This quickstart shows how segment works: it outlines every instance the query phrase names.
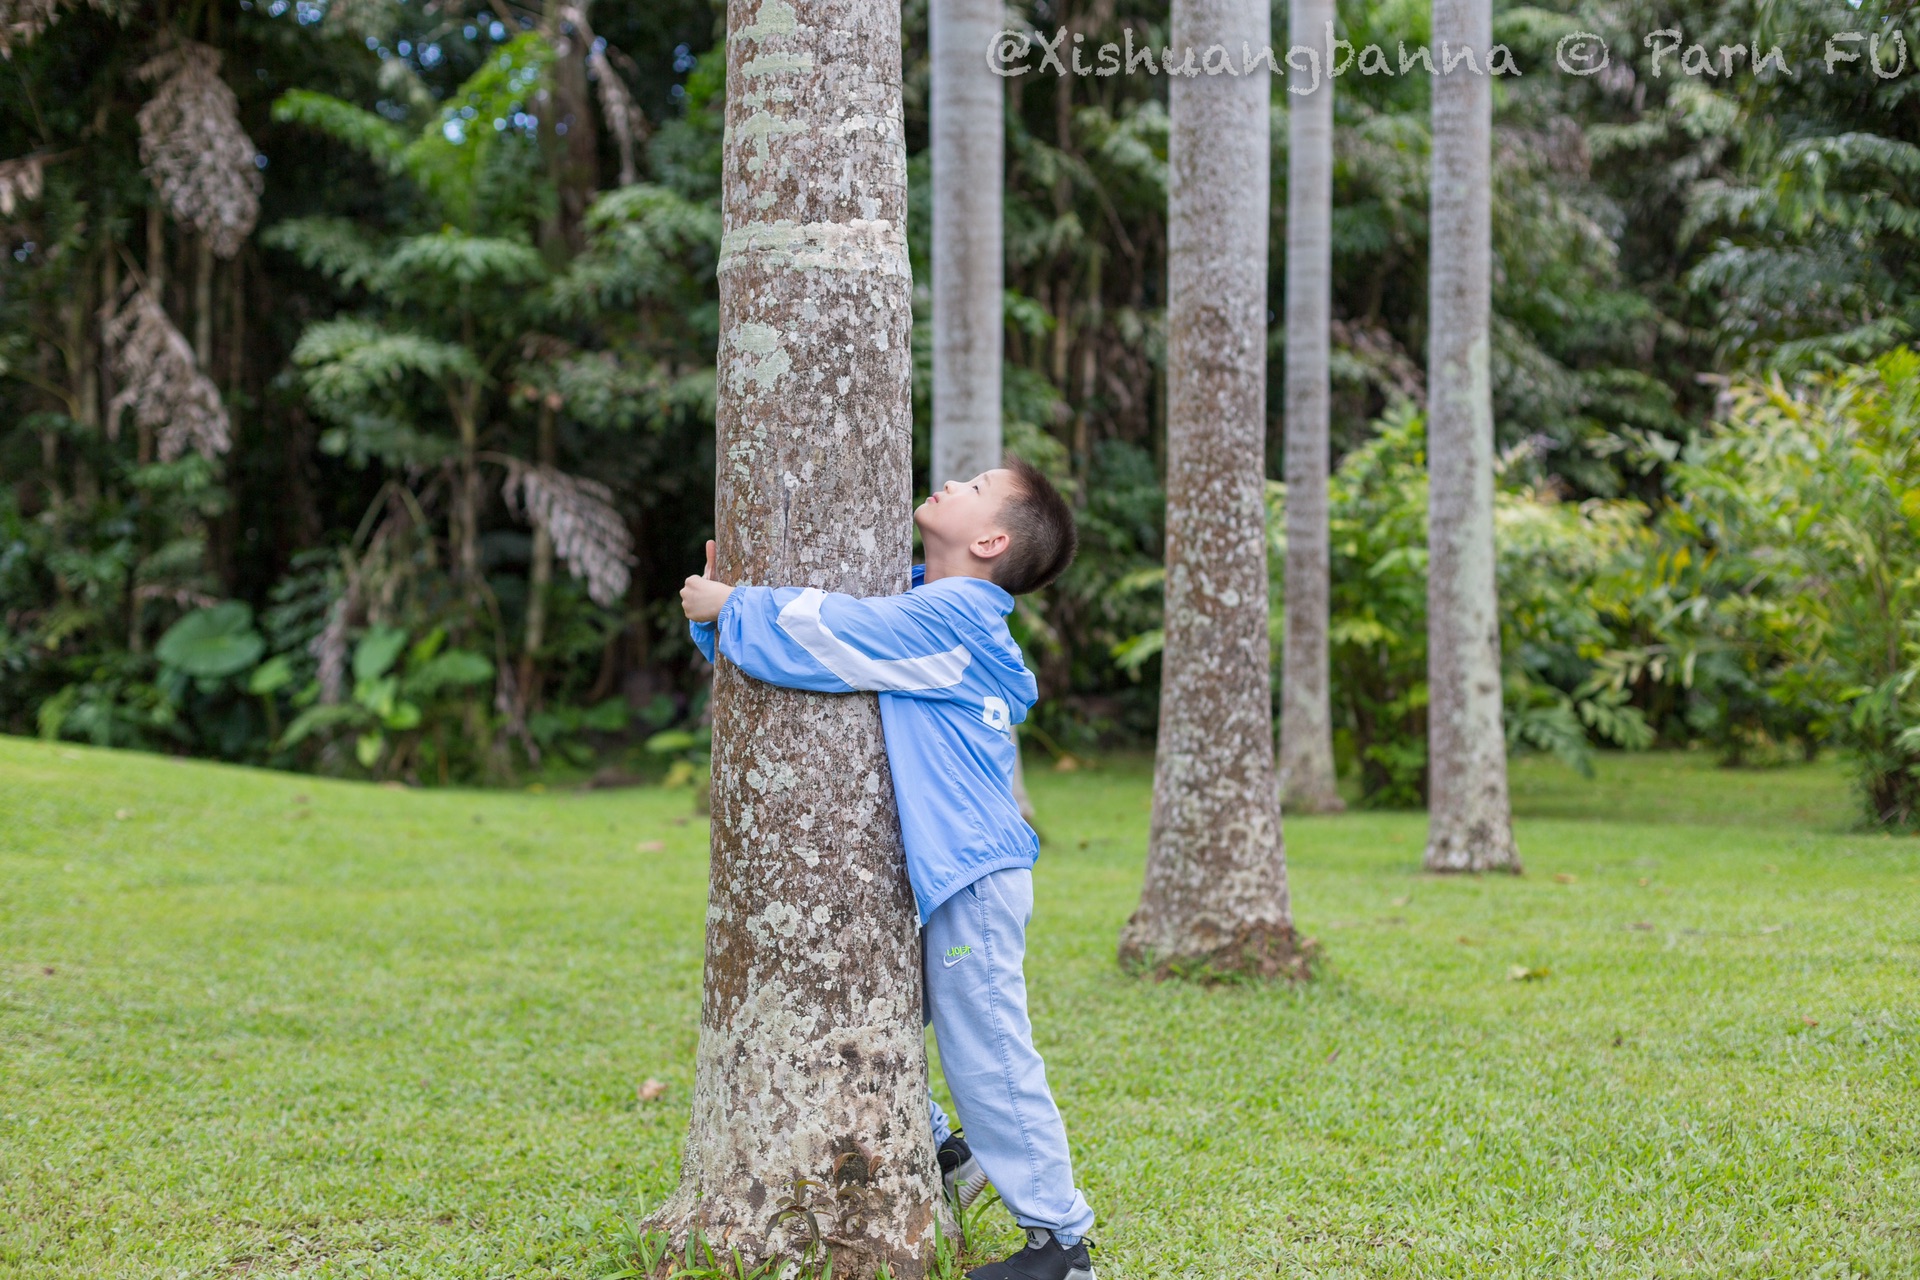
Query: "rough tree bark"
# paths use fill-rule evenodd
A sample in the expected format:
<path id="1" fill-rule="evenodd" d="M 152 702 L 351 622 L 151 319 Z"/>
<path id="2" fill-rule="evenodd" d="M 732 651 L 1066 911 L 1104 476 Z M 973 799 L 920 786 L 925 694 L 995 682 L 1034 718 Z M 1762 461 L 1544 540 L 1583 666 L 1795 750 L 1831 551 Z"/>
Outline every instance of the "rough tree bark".
<path id="1" fill-rule="evenodd" d="M 933 379 L 930 484 L 968 478 L 999 465 L 1002 459 L 1004 84 L 987 66 L 988 40 L 1006 24 L 1003 0 L 934 0 L 930 14 L 931 106 L 933 193 L 932 233 Z M 1014 788 L 1023 817 L 1034 819 L 1020 758 L 1016 753 Z"/>
<path id="2" fill-rule="evenodd" d="M 1511 828 L 1502 714 L 1499 622 L 1496 598 L 1493 511 L 1493 427 L 1489 375 L 1491 85 L 1484 68 L 1491 39 L 1490 0 L 1433 0 L 1433 40 L 1473 49 L 1481 75 L 1463 61 L 1433 81 L 1429 354 L 1429 839 L 1423 863 L 1429 871 L 1520 870 Z"/>
<path id="3" fill-rule="evenodd" d="M 1328 541 L 1330 260 L 1333 80 L 1328 76 L 1310 93 L 1295 95 L 1289 105 L 1288 188 L 1286 281 L 1285 448 L 1287 546 L 1284 653 L 1279 765 L 1284 807 L 1303 812 L 1337 812 L 1345 808 L 1336 786 L 1332 747 L 1328 637 L 1329 599 L 1329 548 Z M 1335 11 L 1333 0 L 1292 0 L 1289 46 L 1321 47 Z"/>
<path id="4" fill-rule="evenodd" d="M 806 1220 L 781 1208 L 795 1200 L 814 1210 L 841 1276 L 921 1277 L 944 1214 L 927 1116 L 919 944 L 875 698 L 790 692 L 750 681 L 722 659 L 715 672 L 713 834 L 704 995 L 692 1114 L 678 1190 L 651 1221 L 681 1241 L 692 1231 L 756 1259 L 798 1255 L 809 1238 Z M 876 0 L 730 0 L 723 190 L 716 517 L 719 569 L 728 580 L 876 594 L 905 590 L 910 570 L 910 303 L 898 5 Z"/>
<path id="5" fill-rule="evenodd" d="M 1165 646 L 1149 856 L 1140 906 L 1121 933 L 1120 959 L 1158 972 L 1304 974 L 1290 919 L 1270 709 L 1267 564 L 1263 498 L 1270 77 L 1175 78 L 1171 84 Z M 1271 40 L 1266 0 L 1173 0 L 1172 46 L 1263 49 Z"/>

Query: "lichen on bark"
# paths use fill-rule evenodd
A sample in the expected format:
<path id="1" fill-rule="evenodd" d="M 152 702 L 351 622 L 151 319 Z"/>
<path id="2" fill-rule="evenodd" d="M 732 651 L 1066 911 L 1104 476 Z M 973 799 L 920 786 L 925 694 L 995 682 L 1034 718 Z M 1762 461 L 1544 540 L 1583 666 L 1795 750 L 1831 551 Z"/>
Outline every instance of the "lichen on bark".
<path id="1" fill-rule="evenodd" d="M 1270 80 L 1269 76 L 1175 78 L 1170 85 L 1167 519 L 1162 692 L 1148 861 L 1140 905 L 1121 933 L 1121 962 L 1160 974 L 1298 976 L 1305 971 L 1290 919 L 1271 713 L 1264 489 L 1266 314 Z M 1270 18 L 1264 0 L 1174 0 L 1171 35 L 1174 47 L 1262 48 L 1270 42 Z"/>
<path id="2" fill-rule="evenodd" d="M 919 944 L 876 702 L 871 695 L 823 696 L 752 682 L 722 658 L 714 675 L 713 838 L 703 1005 L 693 1104 L 678 1190 L 649 1221 L 679 1243 L 692 1233 L 753 1260 L 800 1256 L 813 1231 L 795 1203 L 810 1209 L 840 1276 L 924 1276 L 939 1222 L 956 1234 L 941 1198 L 927 1117 Z M 910 303 L 898 8 L 875 0 L 734 0 L 730 2 L 718 370 L 716 535 L 720 576 L 737 583 L 810 586 L 867 595 L 905 590 L 911 561 Z"/>

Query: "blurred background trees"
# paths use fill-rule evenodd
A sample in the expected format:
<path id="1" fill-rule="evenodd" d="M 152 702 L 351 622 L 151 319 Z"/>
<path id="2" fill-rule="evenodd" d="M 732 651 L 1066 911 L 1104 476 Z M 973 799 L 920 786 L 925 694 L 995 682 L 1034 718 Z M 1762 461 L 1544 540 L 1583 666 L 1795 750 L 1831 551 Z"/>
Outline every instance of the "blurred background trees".
<path id="1" fill-rule="evenodd" d="M 704 677 L 676 622 L 673 592 L 710 530 L 721 79 L 719 12 L 703 0 L 602 0 L 600 5 L 311 0 L 0 0 L 0 728 L 429 783 L 698 766 Z M 1915 380 L 1897 353 L 1915 325 L 1920 140 L 1899 8 L 1737 3 L 1659 8 L 1496 5 L 1493 27 L 1526 74 L 1499 81 L 1494 100 L 1492 390 L 1499 447 L 1500 582 L 1509 744 L 1562 752 L 1695 742 L 1747 763 L 1839 745 L 1856 752 L 1875 815 L 1904 822 L 1912 813 L 1914 464 L 1900 443 Z M 1070 575 L 1015 616 L 1044 693 L 1030 741 L 1055 757 L 1152 740 L 1165 456 L 1166 76 L 1034 73 L 1006 80 L 1004 439 L 1073 486 L 1084 550 Z M 1347 71 L 1334 104 L 1331 349 L 1332 703 L 1337 761 L 1364 804 L 1418 803 L 1424 795 L 1423 453 L 1429 80 Z M 920 468 L 927 464 L 930 339 L 927 14 L 922 0 L 905 5 Z M 1028 0 L 1014 11 L 1026 26 L 1079 33 L 1086 63 L 1104 41 L 1165 44 L 1166 7 L 1136 0 Z M 1425 3 L 1340 5 L 1338 33 L 1358 48 L 1428 40 Z M 1284 253 L 1271 253 L 1268 477 L 1284 476 Z M 1592 77 L 1555 70 L 1555 44 L 1571 29 L 1603 33 L 1612 58 Z M 1285 245 L 1287 93 L 1274 82 L 1273 236 Z M 1776 44 L 1792 74 L 1749 72 Z M 1860 61 L 1822 62 L 1835 32 Z"/>

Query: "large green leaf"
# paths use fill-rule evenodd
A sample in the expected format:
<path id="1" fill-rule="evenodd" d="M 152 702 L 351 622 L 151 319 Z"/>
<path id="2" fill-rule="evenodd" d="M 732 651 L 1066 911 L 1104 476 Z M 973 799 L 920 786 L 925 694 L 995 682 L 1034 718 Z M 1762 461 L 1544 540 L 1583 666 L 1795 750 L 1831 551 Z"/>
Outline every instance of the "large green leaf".
<path id="1" fill-rule="evenodd" d="M 353 673 L 357 682 L 370 682 L 387 673 L 407 643 L 407 632 L 401 628 L 381 625 L 370 628 L 356 646 L 353 661 Z"/>
<path id="2" fill-rule="evenodd" d="M 491 661 L 479 653 L 463 649 L 453 649 L 433 657 L 411 672 L 405 682 L 405 691 L 409 697 L 427 699 L 449 688 L 471 686 L 492 679 L 494 667 Z"/>
<path id="3" fill-rule="evenodd" d="M 266 648 L 264 639 L 253 629 L 251 608 L 243 602 L 230 601 L 191 612 L 172 626 L 156 645 L 155 654 L 163 663 L 193 677 L 216 680 L 232 676 L 250 668 L 257 662 Z"/>

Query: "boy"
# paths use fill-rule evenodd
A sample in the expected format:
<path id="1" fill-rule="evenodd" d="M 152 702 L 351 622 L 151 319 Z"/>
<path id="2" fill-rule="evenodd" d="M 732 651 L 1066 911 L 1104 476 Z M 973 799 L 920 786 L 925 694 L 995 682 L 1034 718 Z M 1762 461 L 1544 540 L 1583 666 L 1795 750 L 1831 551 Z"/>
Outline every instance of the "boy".
<path id="1" fill-rule="evenodd" d="M 1036 686 L 1005 623 L 1017 595 L 1041 589 L 1072 562 L 1076 539 L 1071 511 L 1054 487 L 1031 465 L 1011 457 L 1005 466 L 941 488 L 914 512 L 926 555 L 907 594 L 863 599 L 811 589 L 731 586 L 713 579 L 713 544 L 709 542 L 707 573 L 687 578 L 681 595 L 694 639 L 709 661 L 718 653 L 750 676 L 785 687 L 825 692 L 877 691 L 909 873 L 923 930 L 926 1001 L 947 1082 L 973 1141 L 954 1133 L 936 1101 L 929 1110 L 948 1193 L 969 1204 L 990 1180 L 1029 1240 L 1020 1253 L 969 1273 L 970 1280 L 1095 1280 L 1084 1237 L 1094 1215 L 1073 1181 L 1064 1128 L 1032 1041 L 1022 968 L 1038 842 L 1011 793 L 1016 747 L 1011 732 L 1036 699 Z"/>

